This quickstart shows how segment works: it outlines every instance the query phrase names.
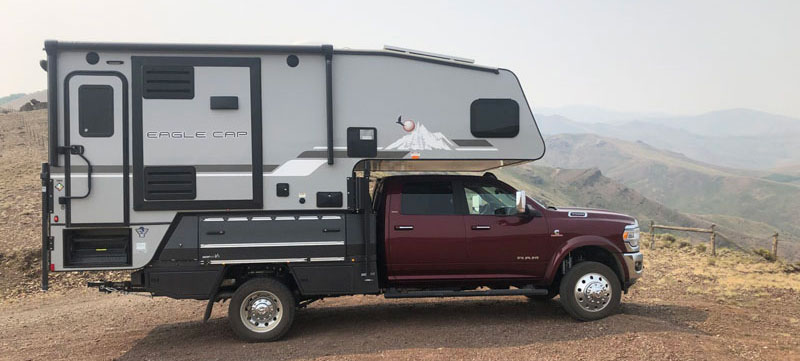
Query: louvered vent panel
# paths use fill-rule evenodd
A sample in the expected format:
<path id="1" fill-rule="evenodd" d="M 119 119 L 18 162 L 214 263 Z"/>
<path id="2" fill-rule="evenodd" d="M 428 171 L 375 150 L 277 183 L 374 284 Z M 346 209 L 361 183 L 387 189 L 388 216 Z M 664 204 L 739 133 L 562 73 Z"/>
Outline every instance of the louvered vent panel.
<path id="1" fill-rule="evenodd" d="M 143 97 L 149 99 L 190 99 L 194 98 L 194 68 L 191 66 L 178 66 L 144 65 L 142 69 L 143 79 Z"/>
<path id="2" fill-rule="evenodd" d="M 196 198 L 196 171 L 194 167 L 188 166 L 153 166 L 144 168 L 145 194 L 145 199 L 150 200 L 187 200 Z"/>

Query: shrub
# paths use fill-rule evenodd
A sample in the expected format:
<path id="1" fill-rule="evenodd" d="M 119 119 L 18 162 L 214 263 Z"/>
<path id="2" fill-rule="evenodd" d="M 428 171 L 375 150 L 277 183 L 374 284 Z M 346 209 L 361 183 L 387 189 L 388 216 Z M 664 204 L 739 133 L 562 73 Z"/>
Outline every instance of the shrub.
<path id="1" fill-rule="evenodd" d="M 707 250 L 707 248 L 705 244 L 704 243 L 700 243 L 696 245 L 695 248 L 699 253 L 705 253 Z"/>
<path id="2" fill-rule="evenodd" d="M 678 248 L 683 248 L 690 247 L 691 245 L 690 241 L 682 240 L 678 242 Z"/>
<path id="3" fill-rule="evenodd" d="M 677 240 L 676 239 L 673 235 L 669 234 L 666 234 L 662 236 L 662 240 L 663 240 L 669 243 L 673 243 Z"/>
<path id="4" fill-rule="evenodd" d="M 760 256 L 766 260 L 771 262 L 776 260 L 775 256 L 768 250 L 761 248 L 757 249 L 753 249 L 753 253 L 759 256 Z"/>

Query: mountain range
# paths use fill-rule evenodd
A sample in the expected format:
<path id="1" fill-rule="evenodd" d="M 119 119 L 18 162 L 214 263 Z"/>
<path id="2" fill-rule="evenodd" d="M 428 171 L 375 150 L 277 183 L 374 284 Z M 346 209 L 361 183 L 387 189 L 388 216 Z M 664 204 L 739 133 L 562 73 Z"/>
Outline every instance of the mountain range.
<path id="1" fill-rule="evenodd" d="M 800 209 L 800 149 L 797 141 L 800 131 L 794 127 L 800 120 L 748 110 L 734 110 L 677 119 L 669 123 L 653 119 L 622 122 L 616 124 L 578 122 L 561 115 L 537 115 L 537 122 L 544 134 L 547 150 L 544 158 L 533 165 L 529 164 L 505 172 L 536 194 L 558 205 L 597 206 L 628 212 L 644 220 L 667 224 L 707 228 L 712 223 L 733 244 L 746 248 L 769 248 L 771 234 L 780 233 L 782 256 L 792 259 L 800 258 L 800 224 L 796 221 Z M 761 116 L 762 121 L 745 131 L 747 117 Z M 736 167 L 747 159 L 756 159 L 763 163 L 756 167 Z M 731 124 L 719 135 L 711 134 L 709 130 Z M 588 186 L 585 180 L 607 178 Z M 743 136 L 748 131 L 754 135 Z"/>
<path id="2" fill-rule="evenodd" d="M 535 111 L 537 123 L 544 134 L 595 134 L 630 141 L 641 141 L 658 148 L 682 154 L 690 158 L 714 165 L 757 171 L 764 177 L 773 173 L 782 174 L 784 168 L 799 169 L 800 163 L 800 119 L 747 109 L 730 109 L 689 116 L 673 116 L 631 113 L 609 112 L 598 110 L 598 119 L 612 119 L 606 122 L 586 122 L 588 115 L 578 112 L 573 108 L 567 108 L 564 112 L 581 117 L 585 121 L 578 121 L 561 114 L 553 113 L 556 109 Z"/>

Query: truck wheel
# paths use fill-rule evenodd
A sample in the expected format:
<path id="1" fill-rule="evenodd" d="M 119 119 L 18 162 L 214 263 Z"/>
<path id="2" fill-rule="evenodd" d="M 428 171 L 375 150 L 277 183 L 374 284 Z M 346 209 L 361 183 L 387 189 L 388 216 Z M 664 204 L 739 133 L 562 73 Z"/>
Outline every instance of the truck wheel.
<path id="1" fill-rule="evenodd" d="M 621 286 L 616 274 L 606 265 L 596 262 L 581 262 L 571 268 L 561 281 L 560 291 L 562 307 L 573 317 L 581 321 L 589 321 L 601 319 L 613 313 L 619 305 L 621 297 Z"/>
<path id="2" fill-rule="evenodd" d="M 237 336 L 248 341 L 273 341 L 282 337 L 291 327 L 295 312 L 295 300 L 290 290 L 278 280 L 270 278 L 259 278 L 248 281 L 238 288 L 231 299 L 229 306 L 228 318 L 232 329 Z"/>

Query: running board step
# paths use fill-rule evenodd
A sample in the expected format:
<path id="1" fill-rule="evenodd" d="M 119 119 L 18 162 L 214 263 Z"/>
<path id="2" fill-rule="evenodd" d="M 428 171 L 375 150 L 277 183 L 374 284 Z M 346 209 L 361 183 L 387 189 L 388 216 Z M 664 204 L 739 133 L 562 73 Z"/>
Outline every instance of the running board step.
<path id="1" fill-rule="evenodd" d="M 549 292 L 545 289 L 525 288 L 523 289 L 510 289 L 474 290 L 461 291 L 445 290 L 406 291 L 402 291 L 395 289 L 389 289 L 384 295 L 385 298 L 416 298 L 439 297 L 466 297 L 489 296 L 510 296 L 519 295 L 534 296 L 545 295 Z"/>

